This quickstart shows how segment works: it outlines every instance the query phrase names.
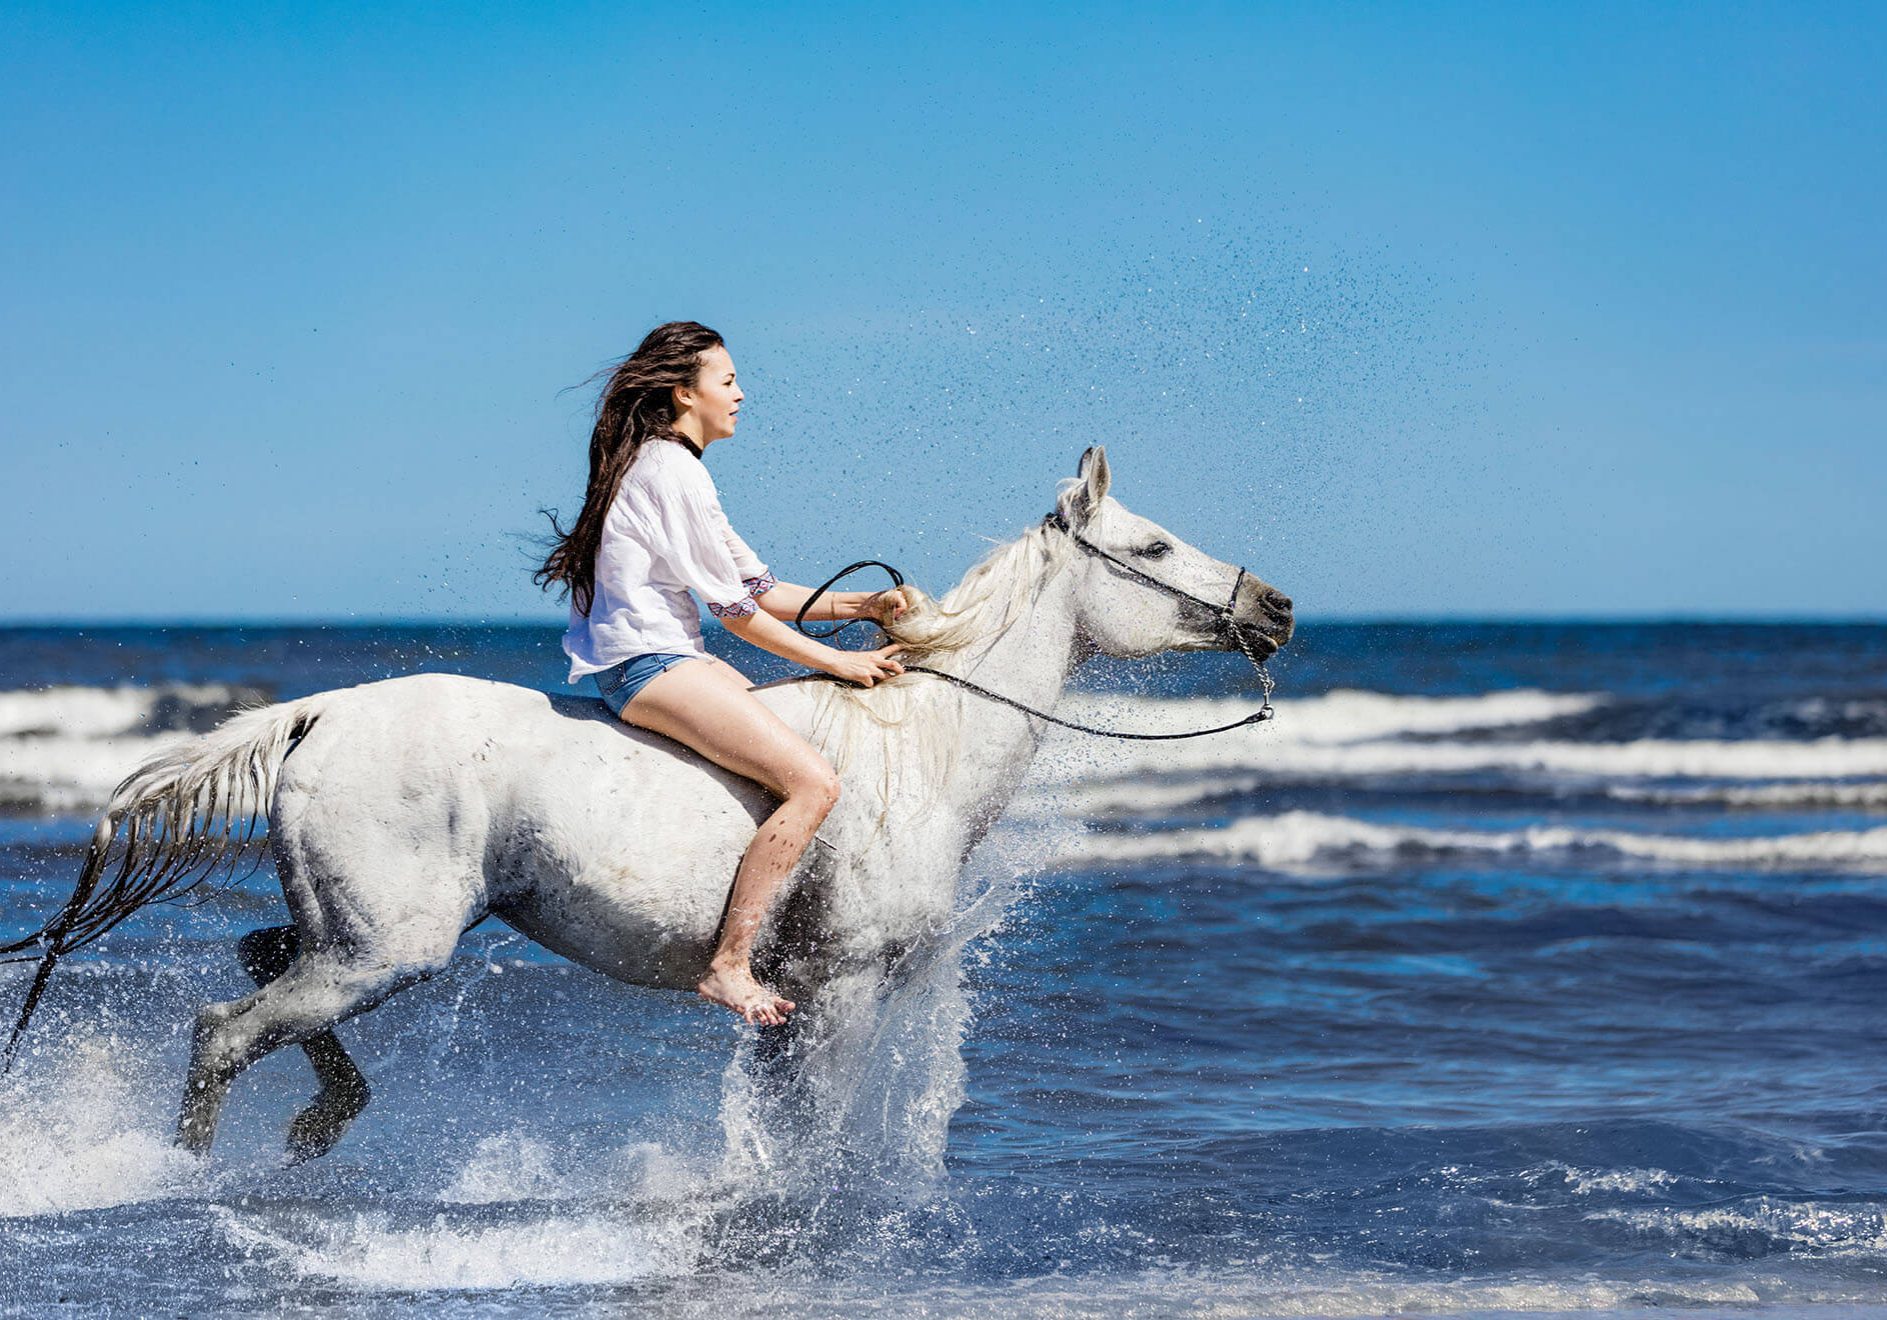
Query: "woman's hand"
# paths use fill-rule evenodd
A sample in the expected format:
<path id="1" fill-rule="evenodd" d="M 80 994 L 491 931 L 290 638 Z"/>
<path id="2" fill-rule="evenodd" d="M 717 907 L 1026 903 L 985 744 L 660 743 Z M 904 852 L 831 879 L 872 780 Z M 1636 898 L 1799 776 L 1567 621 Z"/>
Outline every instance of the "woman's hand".
<path id="1" fill-rule="evenodd" d="M 904 668 L 894 657 L 902 648 L 895 643 L 875 650 L 853 652 L 831 648 L 832 659 L 822 667 L 836 677 L 867 687 L 873 686 L 876 682 L 903 674 Z"/>
<path id="2" fill-rule="evenodd" d="M 912 600 L 901 586 L 873 593 L 865 597 L 858 605 L 858 617 L 871 619 L 886 627 L 912 607 Z"/>

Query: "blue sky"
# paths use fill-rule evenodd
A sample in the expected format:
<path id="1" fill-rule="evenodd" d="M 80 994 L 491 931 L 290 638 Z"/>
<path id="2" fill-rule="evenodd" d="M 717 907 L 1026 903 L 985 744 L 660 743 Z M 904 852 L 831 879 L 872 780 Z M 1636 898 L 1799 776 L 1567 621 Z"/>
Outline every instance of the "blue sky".
<path id="1" fill-rule="evenodd" d="M 580 502 L 590 392 L 575 386 L 664 318 L 699 318 L 727 334 L 749 392 L 740 435 L 710 454 L 731 517 L 783 576 L 808 582 L 857 557 L 887 558 L 935 587 L 1039 514 L 1085 444 L 1106 443 L 1127 504 L 1290 590 L 1305 617 L 1620 614 L 1887 615 L 1887 112 L 1887 9 L 1814 5 L 1514 5 L 939 6 L 913 17 L 875 6 L 425 6 L 364 18 L 350 5 L 25 6 L 0 13 L 4 432 L 0 484 L 10 492 L 0 619 L 557 618 L 529 581 L 536 508 Z"/>

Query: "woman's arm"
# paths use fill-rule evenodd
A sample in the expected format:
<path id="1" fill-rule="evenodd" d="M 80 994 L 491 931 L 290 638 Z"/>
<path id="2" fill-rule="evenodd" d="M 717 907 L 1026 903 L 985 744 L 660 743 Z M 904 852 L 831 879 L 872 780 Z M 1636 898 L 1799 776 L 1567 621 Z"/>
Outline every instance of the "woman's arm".
<path id="1" fill-rule="evenodd" d="M 807 589 L 778 583 L 728 525 L 705 467 L 687 458 L 675 459 L 665 444 L 655 451 L 663 456 L 666 484 L 656 487 L 657 543 L 673 578 L 697 594 L 728 630 L 742 639 L 789 660 L 868 686 L 904 671 L 893 657 L 900 648 L 893 644 L 874 651 L 853 652 L 827 646 L 792 629 L 775 617 L 767 602 L 784 589 L 796 593 L 793 612 L 811 595 Z M 904 596 L 880 601 L 881 614 L 906 607 Z"/>
<path id="2" fill-rule="evenodd" d="M 743 615 L 728 615 L 721 618 L 722 626 L 743 640 L 798 664 L 827 672 L 844 679 L 870 686 L 878 680 L 902 673 L 904 668 L 893 658 L 900 648 L 895 644 L 870 651 L 848 651 L 826 645 L 794 630 L 767 612 L 757 610 Z M 768 598 L 777 592 L 778 588 L 767 593 Z"/>
<path id="3" fill-rule="evenodd" d="M 909 606 L 909 599 L 899 590 L 895 588 L 880 592 L 825 592 L 807 616 L 807 620 L 834 621 L 864 618 L 885 621 L 887 606 L 891 611 L 889 618 L 894 619 Z M 812 588 L 779 580 L 775 586 L 754 599 L 762 610 L 777 619 L 790 620 L 797 618 L 799 610 L 812 595 Z"/>

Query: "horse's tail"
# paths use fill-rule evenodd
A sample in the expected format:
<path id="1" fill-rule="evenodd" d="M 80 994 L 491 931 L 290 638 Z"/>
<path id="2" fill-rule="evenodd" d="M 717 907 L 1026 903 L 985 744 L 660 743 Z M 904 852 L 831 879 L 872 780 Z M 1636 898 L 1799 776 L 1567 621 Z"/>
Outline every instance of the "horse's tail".
<path id="1" fill-rule="evenodd" d="M 259 865 L 259 842 L 284 758 L 319 716 L 320 698 L 313 697 L 242 713 L 206 735 L 153 756 L 118 785 L 90 843 L 75 889 L 62 908 L 32 935 L 0 946 L 0 961 L 21 961 L 37 955 L 40 964 L 0 1061 L 0 1074 L 10 1068 L 18 1045 L 60 957 L 95 940 L 145 905 L 175 898 L 221 872 L 234 879 L 243 860 Z"/>

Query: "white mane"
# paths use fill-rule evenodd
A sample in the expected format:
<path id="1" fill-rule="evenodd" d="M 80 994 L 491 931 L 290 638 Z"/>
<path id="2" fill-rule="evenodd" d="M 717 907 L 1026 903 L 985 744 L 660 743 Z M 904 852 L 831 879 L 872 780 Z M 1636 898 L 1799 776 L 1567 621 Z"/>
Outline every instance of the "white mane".
<path id="1" fill-rule="evenodd" d="M 970 662 L 937 666 L 960 670 L 1029 615 L 1042 586 L 1057 575 L 1070 556 L 1072 542 L 1039 524 L 1014 540 L 996 545 L 940 601 L 909 585 L 906 589 L 917 598 L 906 615 L 886 631 L 888 636 L 905 648 L 900 660 L 927 665 L 940 658 L 967 654 Z M 883 778 L 879 789 L 888 807 L 897 776 L 915 771 L 927 782 L 940 782 L 955 744 L 941 727 L 930 737 L 920 727 L 907 731 L 896 756 L 883 746 L 885 736 L 940 700 L 948 700 L 956 690 L 924 675 L 909 675 L 863 689 L 840 683 L 827 684 L 816 702 L 812 739 L 842 775 L 868 747 L 879 747 Z"/>
<path id="2" fill-rule="evenodd" d="M 992 644 L 1031 609 L 1041 586 L 1054 576 L 1068 557 L 1068 539 L 1049 535 L 1046 527 L 1038 524 L 1013 541 L 998 544 L 939 601 L 924 600 L 888 631 L 891 638 L 924 658 L 965 650 L 981 642 Z"/>

